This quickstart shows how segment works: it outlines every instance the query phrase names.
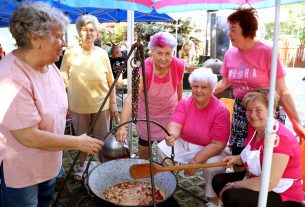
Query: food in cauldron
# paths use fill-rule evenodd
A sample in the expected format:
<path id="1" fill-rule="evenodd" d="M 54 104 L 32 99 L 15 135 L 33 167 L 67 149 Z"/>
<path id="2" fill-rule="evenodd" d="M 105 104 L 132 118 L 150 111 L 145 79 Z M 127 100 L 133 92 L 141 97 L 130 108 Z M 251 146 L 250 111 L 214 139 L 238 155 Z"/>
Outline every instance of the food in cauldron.
<path id="1" fill-rule="evenodd" d="M 128 205 L 148 205 L 153 203 L 152 192 L 151 183 L 147 182 L 139 181 L 128 181 L 130 182 L 126 182 L 120 183 L 109 188 L 101 194 L 101 198 L 105 200 L 107 200 L 115 204 Z M 160 188 L 157 187 L 155 188 L 156 202 L 164 200 L 165 196 L 165 195 Z"/>

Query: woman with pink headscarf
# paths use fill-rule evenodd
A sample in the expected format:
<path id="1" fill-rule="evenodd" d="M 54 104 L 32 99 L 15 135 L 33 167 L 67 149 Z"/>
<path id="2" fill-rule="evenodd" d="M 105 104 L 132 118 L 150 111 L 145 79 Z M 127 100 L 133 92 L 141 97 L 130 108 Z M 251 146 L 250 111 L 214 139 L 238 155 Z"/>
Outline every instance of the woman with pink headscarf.
<path id="1" fill-rule="evenodd" d="M 184 61 L 173 56 L 174 48 L 176 48 L 177 44 L 175 37 L 169 33 L 165 32 L 159 32 L 152 36 L 148 46 L 152 55 L 145 61 L 148 102 L 150 120 L 156 121 L 166 128 L 179 100 L 182 98 L 182 85 L 184 69 Z M 136 127 L 137 133 L 139 137 L 138 147 L 139 151 L 139 157 L 145 159 L 149 159 L 149 146 L 147 134 L 146 122 L 137 122 Z M 143 77 L 140 76 L 139 90 L 138 111 L 137 115 L 138 119 L 146 119 L 145 103 L 143 81 Z M 121 114 L 121 123 L 128 121 L 132 110 L 132 105 L 131 92 L 126 99 Z M 151 141 L 160 141 L 166 138 L 165 132 L 157 126 L 151 123 L 150 127 L 151 137 Z M 118 141 L 122 141 L 126 138 L 127 132 L 126 127 L 122 126 L 117 130 L 116 137 Z"/>

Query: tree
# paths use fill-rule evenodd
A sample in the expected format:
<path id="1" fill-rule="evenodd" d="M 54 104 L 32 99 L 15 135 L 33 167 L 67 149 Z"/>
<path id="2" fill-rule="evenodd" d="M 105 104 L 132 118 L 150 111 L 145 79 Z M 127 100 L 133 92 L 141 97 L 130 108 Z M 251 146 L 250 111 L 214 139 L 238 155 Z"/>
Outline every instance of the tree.
<path id="1" fill-rule="evenodd" d="M 282 8 L 288 11 L 288 17 L 286 22 L 281 22 L 280 25 L 279 31 L 279 35 L 288 35 L 292 37 L 298 38 L 300 40 L 304 40 L 305 38 L 305 13 L 304 11 L 305 7 L 305 3 L 299 3 L 297 4 L 286 5 L 282 7 Z M 274 24 L 275 23 L 266 23 L 265 26 L 265 30 L 266 32 L 264 37 L 266 40 L 270 40 L 273 38 Z"/>
<path id="2" fill-rule="evenodd" d="M 126 23 L 106 23 L 101 25 L 101 28 L 99 32 L 100 34 L 100 38 L 102 42 L 102 44 L 109 45 L 107 46 L 119 45 L 123 40 L 123 39 L 127 37 L 127 27 Z"/>

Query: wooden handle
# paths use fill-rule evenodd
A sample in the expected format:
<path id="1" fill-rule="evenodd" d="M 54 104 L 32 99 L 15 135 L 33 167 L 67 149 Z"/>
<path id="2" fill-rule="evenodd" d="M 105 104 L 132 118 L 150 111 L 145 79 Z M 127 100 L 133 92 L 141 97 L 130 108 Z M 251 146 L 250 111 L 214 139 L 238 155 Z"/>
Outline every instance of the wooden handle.
<path id="1" fill-rule="evenodd" d="M 219 167 L 223 167 L 227 166 L 227 163 L 222 161 L 223 162 L 207 163 L 202 164 L 186 165 L 172 166 L 158 167 L 158 171 L 160 172 L 167 171 L 175 171 L 184 170 L 195 169 L 202 168 Z"/>

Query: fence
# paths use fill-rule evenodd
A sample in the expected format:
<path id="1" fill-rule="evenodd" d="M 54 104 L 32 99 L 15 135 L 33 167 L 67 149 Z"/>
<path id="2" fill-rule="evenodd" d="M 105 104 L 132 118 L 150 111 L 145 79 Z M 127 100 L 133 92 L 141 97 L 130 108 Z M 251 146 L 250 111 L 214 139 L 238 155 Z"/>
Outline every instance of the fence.
<path id="1" fill-rule="evenodd" d="M 279 52 L 283 65 L 287 66 L 288 67 L 305 67 L 305 40 L 301 41 L 294 39 L 280 39 L 279 44 Z"/>

